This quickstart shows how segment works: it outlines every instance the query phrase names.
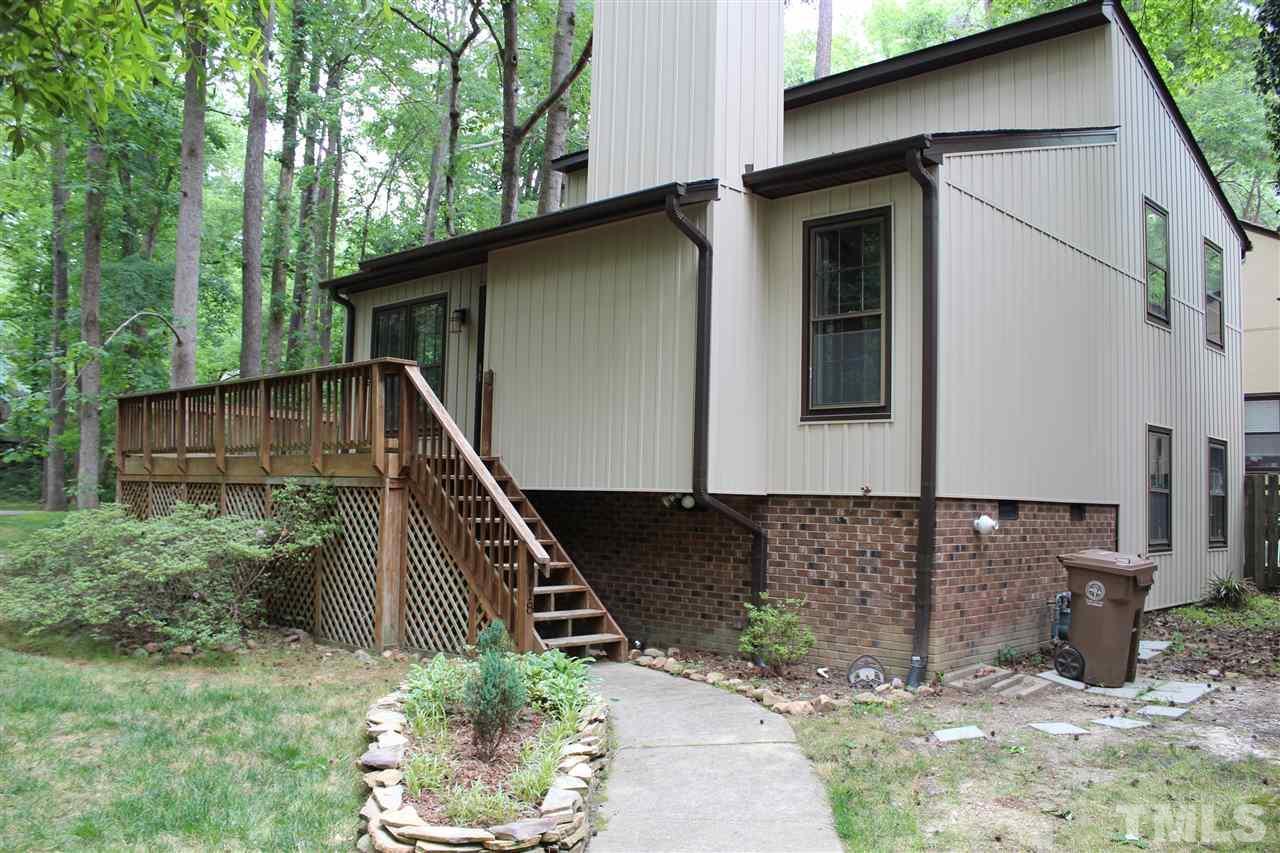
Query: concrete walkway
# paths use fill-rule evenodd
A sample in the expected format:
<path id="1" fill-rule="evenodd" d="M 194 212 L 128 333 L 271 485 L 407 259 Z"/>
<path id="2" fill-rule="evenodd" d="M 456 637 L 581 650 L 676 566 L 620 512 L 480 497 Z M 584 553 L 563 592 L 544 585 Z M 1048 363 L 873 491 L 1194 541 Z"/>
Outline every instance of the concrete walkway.
<path id="1" fill-rule="evenodd" d="M 601 663 L 593 667 L 600 691 L 611 704 L 618 749 L 609 774 L 603 804 L 604 828 L 590 844 L 590 853 L 696 853 L 703 851 L 841 853 L 823 786 L 801 752 L 787 720 L 749 700 L 720 689 L 628 664 Z"/>

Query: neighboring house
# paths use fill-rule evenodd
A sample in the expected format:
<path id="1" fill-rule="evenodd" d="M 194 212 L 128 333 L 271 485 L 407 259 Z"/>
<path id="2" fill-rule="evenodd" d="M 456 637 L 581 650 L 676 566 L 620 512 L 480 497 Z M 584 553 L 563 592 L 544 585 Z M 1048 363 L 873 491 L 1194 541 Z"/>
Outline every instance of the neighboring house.
<path id="1" fill-rule="evenodd" d="M 1244 265 L 1242 281 L 1243 301 L 1243 385 L 1245 404 L 1245 471 L 1280 472 L 1280 231 L 1251 222 L 1244 222 L 1254 244 L 1254 250 Z"/>
<path id="2" fill-rule="evenodd" d="M 460 427 L 415 443 L 409 488 L 436 494 L 476 463 L 452 448 L 462 434 L 501 457 L 500 480 L 572 580 L 549 583 L 595 596 L 631 639 L 733 650 L 750 594 L 804 598 L 817 641 L 811 661 L 839 666 L 872 652 L 895 673 L 945 670 L 1047 641 L 1055 594 L 1066 587 L 1056 555 L 1093 546 L 1150 554 L 1159 565 L 1151 608 L 1198 600 L 1209 577 L 1242 571 L 1241 257 L 1250 244 L 1122 8 L 1092 2 L 782 90 L 782 0 L 650 4 L 636 0 L 596 2 L 589 151 L 562 158 L 572 208 L 370 260 L 327 286 L 349 312 L 348 359 L 412 358 Z M 557 635 L 559 620 L 603 617 L 540 586 L 531 605 L 543 643 L 581 649 L 590 641 Z M 424 404 L 390 421 L 419 436 Z M 396 524 L 391 484 L 382 492 L 382 528 Z M 999 530 L 979 537 L 973 523 L 983 513 L 999 520 Z M 471 523 L 453 516 L 436 533 L 443 542 Z M 378 601 L 390 601 L 398 587 L 378 574 Z M 413 398 L 415 368 L 394 386 Z M 508 540 L 475 531 L 482 546 Z M 492 492 L 456 501 L 493 503 Z M 332 470 L 315 448 L 315 470 Z"/>

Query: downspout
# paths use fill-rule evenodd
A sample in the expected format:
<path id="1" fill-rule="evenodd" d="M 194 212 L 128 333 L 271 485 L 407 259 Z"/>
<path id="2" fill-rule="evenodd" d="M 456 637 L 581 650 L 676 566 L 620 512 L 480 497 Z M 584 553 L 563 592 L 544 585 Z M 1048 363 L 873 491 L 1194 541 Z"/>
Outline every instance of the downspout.
<path id="1" fill-rule="evenodd" d="M 344 362 L 353 362 L 356 310 L 354 304 L 335 290 L 331 289 L 330 294 L 331 300 L 345 309 L 345 327 Z"/>
<path id="2" fill-rule="evenodd" d="M 936 180 L 924 167 L 920 149 L 914 149 L 906 155 L 906 168 L 919 185 L 922 193 L 922 345 L 920 499 L 917 532 L 915 587 L 914 595 L 915 611 L 911 667 L 907 679 L 908 686 L 921 686 L 927 674 L 929 638 L 933 600 L 933 573 L 936 551 L 937 431 L 938 397 L 937 381 L 938 297 L 938 209 Z"/>
<path id="3" fill-rule="evenodd" d="M 767 591 L 767 535 L 763 527 L 744 514 L 708 493 L 710 355 L 712 291 L 712 245 L 704 233 L 683 213 L 678 202 L 678 193 L 673 193 L 666 198 L 666 215 L 694 245 L 698 251 L 697 278 L 694 411 L 692 490 L 696 505 L 718 513 L 752 534 L 751 571 L 751 593 L 756 600 Z"/>

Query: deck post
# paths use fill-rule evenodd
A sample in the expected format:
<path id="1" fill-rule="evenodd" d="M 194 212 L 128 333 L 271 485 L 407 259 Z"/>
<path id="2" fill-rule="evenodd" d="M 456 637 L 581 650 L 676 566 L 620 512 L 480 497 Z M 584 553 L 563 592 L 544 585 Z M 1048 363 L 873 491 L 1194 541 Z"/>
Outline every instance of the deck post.
<path id="1" fill-rule="evenodd" d="M 187 470 L 187 424 L 186 395 L 181 391 L 176 391 L 175 396 L 175 448 L 176 462 L 179 470 L 185 474 Z"/>
<path id="2" fill-rule="evenodd" d="M 530 575 L 530 557 L 527 545 L 522 540 L 517 548 L 516 587 L 516 598 L 515 617 L 516 647 L 519 652 L 532 651 L 529 641 L 531 602 Z"/>
<path id="3" fill-rule="evenodd" d="M 272 435 L 269 393 L 268 382 L 264 379 L 259 381 L 258 387 L 259 429 L 259 463 L 265 473 L 270 474 L 271 470 L 271 451 Z"/>
<path id="4" fill-rule="evenodd" d="M 152 447 L 151 396 L 145 396 L 142 401 L 142 443 L 143 465 L 145 471 L 150 474 L 153 468 Z"/>
<path id="5" fill-rule="evenodd" d="M 375 468 L 381 473 L 385 475 L 387 471 L 386 459 L 385 410 L 382 375 L 380 365 L 376 363 L 370 366 L 371 376 L 368 398 L 372 427 L 371 441 L 372 461 Z"/>
<path id="6" fill-rule="evenodd" d="M 407 526 L 408 494 L 404 478 L 395 477 L 384 480 L 379 526 L 374 635 L 376 648 L 383 649 L 397 647 L 401 645 L 402 608 Z"/>
<path id="7" fill-rule="evenodd" d="M 414 402 L 416 392 L 411 383 L 407 374 L 402 370 L 400 374 L 400 414 L 398 444 L 399 454 L 399 466 L 401 471 L 407 470 L 416 451 L 416 426 L 414 422 L 415 407 Z"/>
<path id="8" fill-rule="evenodd" d="M 310 379 L 310 452 L 312 465 L 317 473 L 322 473 L 323 435 L 323 429 L 322 386 L 319 372 L 312 372 Z"/>
<path id="9" fill-rule="evenodd" d="M 484 372 L 482 382 L 482 396 L 480 426 L 480 443 L 479 454 L 483 457 L 492 456 L 493 397 L 494 387 L 494 372 L 491 368 Z"/>
<path id="10" fill-rule="evenodd" d="M 213 439 L 215 462 L 218 471 L 225 474 L 226 470 L 225 445 L 225 389 L 220 386 L 215 389 L 213 431 Z"/>

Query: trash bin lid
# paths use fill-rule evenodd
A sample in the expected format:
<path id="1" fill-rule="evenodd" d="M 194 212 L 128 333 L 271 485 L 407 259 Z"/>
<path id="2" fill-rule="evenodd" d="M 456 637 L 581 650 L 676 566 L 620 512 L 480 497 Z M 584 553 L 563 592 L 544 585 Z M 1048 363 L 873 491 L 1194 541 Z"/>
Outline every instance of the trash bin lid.
<path id="1" fill-rule="evenodd" d="M 1155 562 L 1147 558 L 1132 554 L 1127 554 L 1101 549 L 1090 549 L 1059 556 L 1060 563 L 1069 568 L 1079 568 L 1125 576 L 1148 575 L 1157 568 Z"/>

